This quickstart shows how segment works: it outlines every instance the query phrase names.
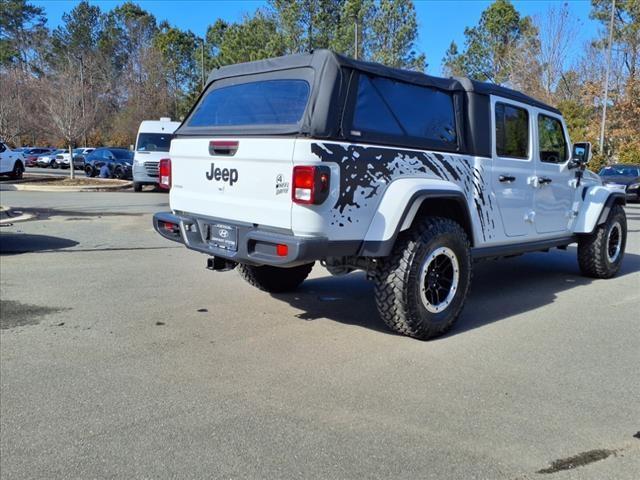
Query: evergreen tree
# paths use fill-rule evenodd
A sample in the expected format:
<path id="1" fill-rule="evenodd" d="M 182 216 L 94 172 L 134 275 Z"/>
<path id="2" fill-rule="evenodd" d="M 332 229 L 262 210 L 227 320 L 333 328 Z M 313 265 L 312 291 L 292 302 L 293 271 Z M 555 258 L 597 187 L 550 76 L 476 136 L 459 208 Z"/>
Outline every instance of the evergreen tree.
<path id="1" fill-rule="evenodd" d="M 357 58 L 364 59 L 370 58 L 372 48 L 371 41 L 372 34 L 371 27 L 375 10 L 375 5 L 373 0 L 345 0 L 342 4 L 340 16 L 340 21 L 336 29 L 335 35 L 329 45 L 329 48 L 339 53 L 352 57 L 356 57 L 356 40 L 357 42 Z"/>
<path id="2" fill-rule="evenodd" d="M 522 17 L 509 0 L 497 0 L 482 13 L 478 26 L 465 28 L 465 52 L 455 53 L 450 49 L 446 57 L 444 66 L 447 71 L 463 72 L 469 77 L 483 81 L 488 81 L 499 84 L 508 83 L 514 71 L 514 54 L 529 40 L 536 35 L 530 17 Z"/>
<path id="3" fill-rule="evenodd" d="M 168 82 L 169 90 L 173 100 L 172 118 L 178 118 L 186 113 L 189 107 L 187 100 L 191 98 L 189 93 L 199 89 L 199 71 L 194 53 L 198 47 L 197 37 L 190 31 L 184 31 L 172 26 L 167 22 L 161 22 L 158 33 L 154 36 L 154 45 L 162 57 L 164 67 Z"/>
<path id="4" fill-rule="evenodd" d="M 372 24 L 372 43 L 371 60 L 390 66 L 400 68 L 407 68 L 422 71 L 426 68 L 426 60 L 424 54 L 417 54 L 414 48 L 417 37 L 417 22 L 414 3 L 410 0 L 380 0 L 376 8 Z"/>
<path id="5" fill-rule="evenodd" d="M 46 45 L 48 38 L 48 32 L 46 28 L 46 19 L 44 15 L 44 10 L 29 3 L 25 0 L 1 0 L 0 5 L 0 66 L 18 66 L 22 71 L 33 70 L 39 73 L 40 67 L 35 59 Z"/>
<path id="6" fill-rule="evenodd" d="M 79 3 L 69 12 L 63 14 L 63 24 L 55 29 L 52 34 L 52 57 L 56 57 L 65 56 L 69 54 L 77 56 L 95 51 L 100 37 L 101 29 L 100 21 L 102 13 L 99 7 L 94 5 L 89 4 L 88 0 L 84 0 Z"/>

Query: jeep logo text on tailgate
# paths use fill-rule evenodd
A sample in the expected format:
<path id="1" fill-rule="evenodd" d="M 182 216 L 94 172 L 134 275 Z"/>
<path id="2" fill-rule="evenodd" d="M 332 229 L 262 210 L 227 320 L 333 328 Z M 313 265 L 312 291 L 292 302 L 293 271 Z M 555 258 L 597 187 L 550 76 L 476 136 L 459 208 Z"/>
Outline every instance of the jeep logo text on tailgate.
<path id="1" fill-rule="evenodd" d="M 237 182 L 238 178 L 238 173 L 237 169 L 231 169 L 225 168 L 223 169 L 215 167 L 214 163 L 211 163 L 211 168 L 209 172 L 206 172 L 206 178 L 211 181 L 212 180 L 219 181 L 228 182 L 230 186 Z"/>

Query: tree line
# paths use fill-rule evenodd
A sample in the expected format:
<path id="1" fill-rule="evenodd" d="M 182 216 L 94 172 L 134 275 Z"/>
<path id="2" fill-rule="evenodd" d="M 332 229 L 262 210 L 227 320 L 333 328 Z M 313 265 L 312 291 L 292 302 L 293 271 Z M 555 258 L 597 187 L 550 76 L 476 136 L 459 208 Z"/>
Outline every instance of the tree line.
<path id="1" fill-rule="evenodd" d="M 63 16 L 61 25 L 49 30 L 43 9 L 23 0 L 1 0 L 0 13 L 0 137 L 15 144 L 80 144 L 126 146 L 132 144 L 140 121 L 165 116 L 182 119 L 199 94 L 211 68 L 325 47 L 346 55 L 401 68 L 426 71 L 428 59 L 417 49 L 418 23 L 412 0 L 269 0 L 264 7 L 234 23 L 218 19 L 208 26 L 204 39 L 161 20 L 130 0 L 107 12 L 84 0 Z M 600 115 L 603 107 L 603 86 L 611 0 L 592 0 L 591 18 L 600 23 L 599 34 L 585 45 L 574 44 L 581 21 L 572 17 L 567 4 L 554 6 L 538 18 L 521 15 L 509 0 L 496 0 L 483 12 L 478 24 L 464 29 L 465 45 L 451 44 L 441 64 L 446 75 L 461 75 L 512 87 L 559 107 L 566 117 L 573 139 L 594 141 L 600 162 L 610 159 L 640 162 L 640 0 L 617 0 L 614 18 L 612 60 L 607 129 L 604 146 L 597 145 Z M 574 62 L 568 65 L 567 56 L 574 50 L 581 51 Z"/>

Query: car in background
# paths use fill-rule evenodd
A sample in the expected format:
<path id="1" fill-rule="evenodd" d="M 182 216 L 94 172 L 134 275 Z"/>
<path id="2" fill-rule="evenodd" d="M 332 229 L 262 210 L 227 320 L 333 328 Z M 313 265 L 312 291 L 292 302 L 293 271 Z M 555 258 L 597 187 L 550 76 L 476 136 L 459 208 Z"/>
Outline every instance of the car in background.
<path id="1" fill-rule="evenodd" d="M 130 150 L 121 148 L 104 147 L 96 149 L 87 156 L 84 162 L 84 170 L 87 177 L 93 177 L 98 176 L 103 165 L 107 165 L 109 169 L 111 178 L 126 179 L 132 179 L 132 169 L 134 153 Z"/>
<path id="2" fill-rule="evenodd" d="M 73 161 L 74 169 L 84 169 L 84 159 L 87 155 L 95 150 L 95 148 L 83 147 L 81 148 L 77 148 L 72 150 L 73 157 Z M 68 151 L 64 151 L 66 152 L 56 155 L 56 160 L 60 165 L 61 168 L 70 168 L 70 158 L 71 156 Z"/>
<path id="3" fill-rule="evenodd" d="M 606 166 L 601 169 L 599 174 L 604 184 L 609 186 L 618 187 L 625 190 L 626 196 L 629 201 L 640 201 L 640 165 L 632 164 L 616 164 L 614 165 Z"/>
<path id="4" fill-rule="evenodd" d="M 74 168 L 84 169 L 85 161 L 86 157 L 96 149 L 91 147 L 90 147 L 81 148 L 76 150 L 82 150 L 78 153 L 74 152 L 73 158 Z"/>
<path id="5" fill-rule="evenodd" d="M 8 175 L 13 179 L 21 179 L 25 170 L 23 156 L 21 152 L 13 150 L 4 142 L 0 142 L 0 175 Z"/>
<path id="6" fill-rule="evenodd" d="M 60 163 L 57 161 L 56 156 L 66 151 L 63 149 L 57 149 L 43 155 L 38 156 L 36 163 L 38 167 L 45 168 L 50 167 L 55 169 L 60 167 Z"/>
<path id="7" fill-rule="evenodd" d="M 25 166 L 30 167 L 36 167 L 37 165 L 38 156 L 50 154 L 55 149 L 43 147 L 30 147 L 23 151 L 22 153 L 24 160 Z"/>
<path id="8" fill-rule="evenodd" d="M 167 158 L 174 131 L 180 126 L 180 122 L 171 121 L 171 118 L 163 117 L 158 120 L 150 120 L 142 121 L 140 125 L 137 137 L 134 158 L 133 174 L 134 186 L 134 191 L 138 192 L 142 191 L 143 185 L 158 185 L 159 179 L 159 164 L 160 160 Z"/>

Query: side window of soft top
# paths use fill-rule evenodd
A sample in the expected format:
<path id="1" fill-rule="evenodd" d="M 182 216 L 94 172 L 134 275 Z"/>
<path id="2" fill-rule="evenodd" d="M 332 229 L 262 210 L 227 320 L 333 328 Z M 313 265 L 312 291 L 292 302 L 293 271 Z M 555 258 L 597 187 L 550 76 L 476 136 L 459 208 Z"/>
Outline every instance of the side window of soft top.
<path id="1" fill-rule="evenodd" d="M 419 143 L 436 148 L 443 148 L 454 151 L 457 147 L 457 140 L 453 94 L 433 87 L 412 84 L 387 78 L 360 73 L 352 125 L 351 134 L 365 138 L 383 138 L 391 141 L 398 140 L 400 144 L 408 142 Z"/>
<path id="2" fill-rule="evenodd" d="M 496 154 L 501 157 L 505 157 L 521 159 L 529 159 L 529 115 L 527 110 L 523 108 L 501 102 L 495 103 L 495 128 Z"/>
<path id="3" fill-rule="evenodd" d="M 542 162 L 551 163 L 564 163 L 568 158 L 568 150 L 563 128 L 562 123 L 556 118 L 542 114 L 538 114 L 539 157 Z"/>

